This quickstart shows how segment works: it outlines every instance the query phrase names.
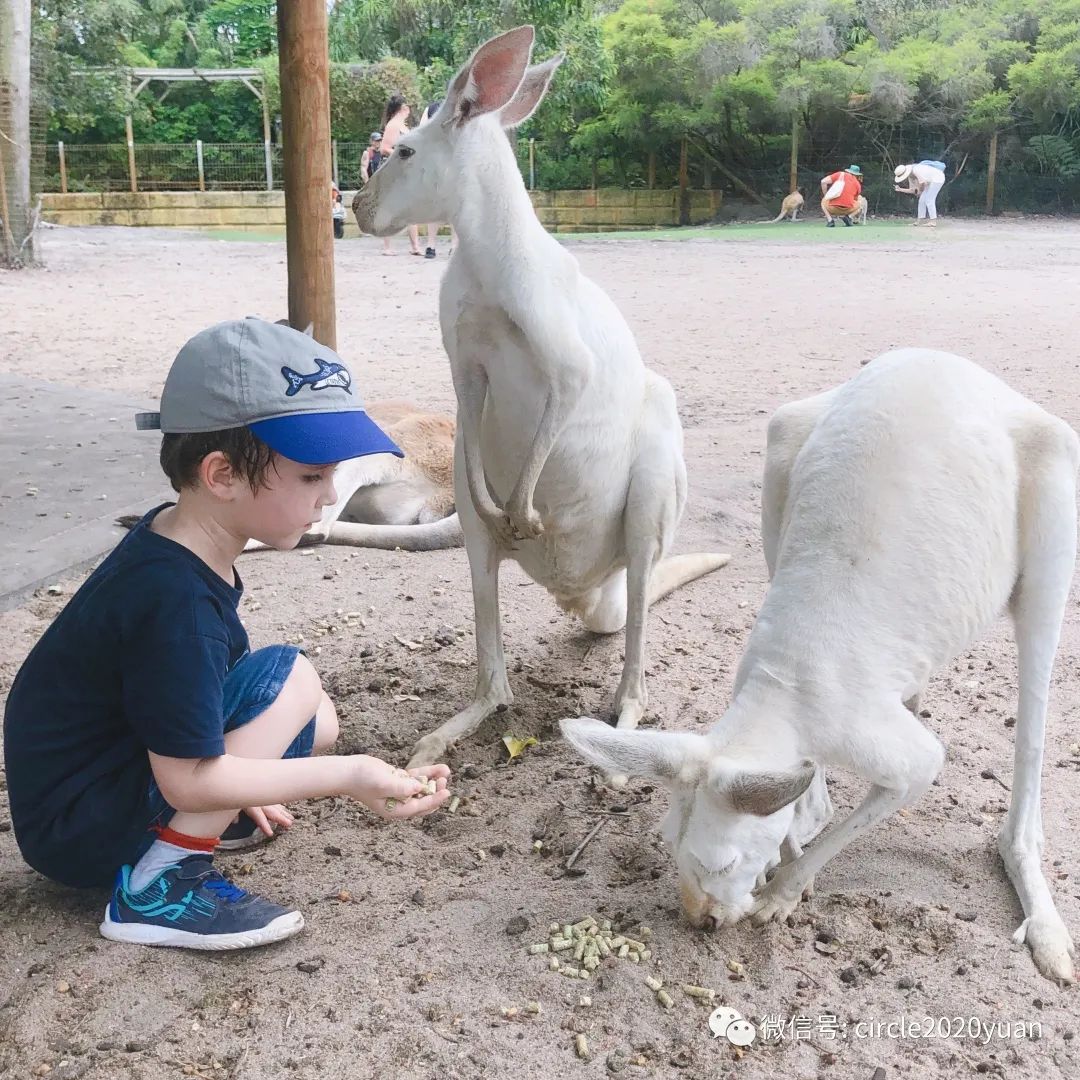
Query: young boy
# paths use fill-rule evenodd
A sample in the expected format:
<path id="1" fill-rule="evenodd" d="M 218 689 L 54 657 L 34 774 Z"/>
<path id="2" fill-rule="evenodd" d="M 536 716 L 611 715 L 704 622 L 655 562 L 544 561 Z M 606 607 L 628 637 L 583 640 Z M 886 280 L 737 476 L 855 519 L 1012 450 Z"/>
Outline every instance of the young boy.
<path id="1" fill-rule="evenodd" d="M 430 814 L 449 798 L 445 764 L 405 772 L 367 755 L 311 757 L 337 740 L 337 715 L 311 663 L 292 645 L 251 651 L 236 611 L 243 589 L 233 563 L 250 538 L 284 551 L 292 548 L 335 499 L 334 463 L 370 453 L 401 452 L 364 412 L 346 365 L 330 350 L 288 327 L 249 318 L 218 324 L 192 338 L 175 358 L 162 395 L 161 412 L 137 416 L 138 427 L 162 429 L 161 464 L 179 498 L 150 512 L 89 577 L 30 653 L 10 691 L 4 721 L 6 771 L 15 834 L 26 862 L 46 876 L 75 887 L 114 885 L 100 933 L 113 940 L 211 950 L 243 948 L 288 938 L 304 927 L 303 915 L 232 886 L 212 864 L 215 846 L 239 847 L 272 835 L 272 822 L 288 827 L 292 820 L 281 803 L 330 795 L 350 795 L 387 820 Z M 415 797 L 424 787 L 419 778 L 436 780 L 436 793 Z"/>

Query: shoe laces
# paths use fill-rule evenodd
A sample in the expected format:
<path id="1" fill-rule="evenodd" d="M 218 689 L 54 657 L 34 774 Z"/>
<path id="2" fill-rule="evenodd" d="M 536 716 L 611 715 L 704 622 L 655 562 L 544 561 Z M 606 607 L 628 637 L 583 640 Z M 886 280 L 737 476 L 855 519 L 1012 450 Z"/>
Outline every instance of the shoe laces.
<path id="1" fill-rule="evenodd" d="M 235 903 L 247 895 L 245 891 L 234 884 L 218 872 L 214 873 L 206 878 L 203 884 L 207 888 L 227 902 Z"/>

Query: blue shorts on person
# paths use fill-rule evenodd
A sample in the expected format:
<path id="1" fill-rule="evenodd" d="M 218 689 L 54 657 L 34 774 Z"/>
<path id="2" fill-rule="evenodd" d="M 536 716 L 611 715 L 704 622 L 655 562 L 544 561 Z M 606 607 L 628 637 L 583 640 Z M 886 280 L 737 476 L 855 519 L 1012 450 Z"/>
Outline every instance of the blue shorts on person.
<path id="1" fill-rule="evenodd" d="M 274 645 L 247 654 L 238 661 L 225 677 L 223 691 L 224 733 L 236 730 L 262 714 L 279 696 L 300 652 L 298 647 L 290 645 Z M 165 800 L 151 774 L 149 785 L 148 817 L 145 836 L 126 863 L 136 863 L 156 839 L 155 826 L 166 826 L 176 811 Z M 315 718 L 311 719 L 281 756 L 285 759 L 311 757 L 315 734 Z"/>

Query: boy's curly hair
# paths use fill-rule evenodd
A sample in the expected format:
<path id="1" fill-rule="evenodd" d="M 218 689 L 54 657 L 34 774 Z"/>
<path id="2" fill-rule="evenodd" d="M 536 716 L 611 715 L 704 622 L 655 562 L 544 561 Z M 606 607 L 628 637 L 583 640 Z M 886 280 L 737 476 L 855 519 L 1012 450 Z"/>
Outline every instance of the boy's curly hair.
<path id="1" fill-rule="evenodd" d="M 173 489 L 179 493 L 182 488 L 195 486 L 198 468 L 203 458 L 216 451 L 223 453 L 234 470 L 246 479 L 253 492 L 267 485 L 267 477 L 275 462 L 275 452 L 259 439 L 246 426 L 213 432 L 163 435 L 159 459 L 161 466 Z"/>

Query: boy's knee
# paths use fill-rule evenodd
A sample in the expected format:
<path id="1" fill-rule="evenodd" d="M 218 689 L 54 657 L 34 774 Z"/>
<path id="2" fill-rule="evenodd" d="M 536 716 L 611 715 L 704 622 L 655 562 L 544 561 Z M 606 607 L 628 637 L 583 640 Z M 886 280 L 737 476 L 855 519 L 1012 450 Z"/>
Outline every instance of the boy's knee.
<path id="1" fill-rule="evenodd" d="M 309 718 L 317 714 L 324 696 L 319 675 L 307 657 L 299 653 L 295 659 L 292 670 L 282 689 L 282 697 L 288 695 L 290 701 L 295 701 L 300 714 Z"/>
<path id="2" fill-rule="evenodd" d="M 339 723 L 335 706 L 331 700 L 325 692 L 321 692 L 321 700 L 315 715 L 315 727 L 313 752 L 318 753 L 328 749 L 336 743 L 339 735 Z"/>

